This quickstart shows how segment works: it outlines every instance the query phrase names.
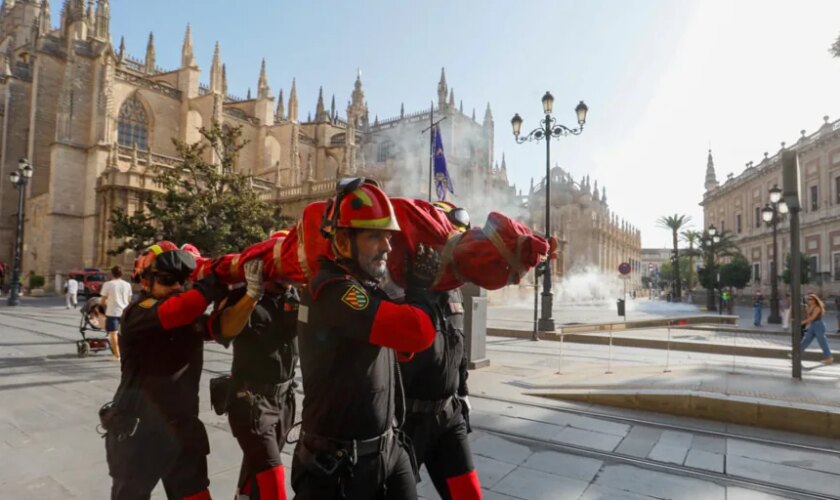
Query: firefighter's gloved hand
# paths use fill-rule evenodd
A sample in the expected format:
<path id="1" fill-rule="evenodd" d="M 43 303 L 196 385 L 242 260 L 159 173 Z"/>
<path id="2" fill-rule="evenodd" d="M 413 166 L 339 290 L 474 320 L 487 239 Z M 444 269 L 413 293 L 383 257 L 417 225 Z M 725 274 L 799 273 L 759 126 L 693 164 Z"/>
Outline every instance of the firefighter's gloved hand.
<path id="1" fill-rule="evenodd" d="M 407 286 L 408 289 L 430 289 L 436 278 L 440 264 L 440 254 L 434 248 L 422 244 L 418 244 L 414 257 L 408 265 L 406 276 Z"/>
<path id="2" fill-rule="evenodd" d="M 263 262 L 261 258 L 257 258 L 248 261 L 243 265 L 244 275 L 246 282 L 246 295 L 257 301 L 261 299 L 264 293 L 264 286 L 262 273 L 263 267 Z"/>
<path id="3" fill-rule="evenodd" d="M 220 300 L 226 296 L 228 291 L 226 286 L 213 274 L 193 283 L 193 288 L 197 290 L 204 295 L 205 299 L 210 303 Z"/>

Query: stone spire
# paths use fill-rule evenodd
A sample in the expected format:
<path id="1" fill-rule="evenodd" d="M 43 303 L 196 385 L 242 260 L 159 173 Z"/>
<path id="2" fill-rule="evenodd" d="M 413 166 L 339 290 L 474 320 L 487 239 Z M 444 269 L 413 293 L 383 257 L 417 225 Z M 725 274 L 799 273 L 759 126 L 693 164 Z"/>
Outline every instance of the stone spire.
<path id="1" fill-rule="evenodd" d="M 471 118 L 474 123 L 476 120 L 476 115 L 475 108 L 473 108 Z"/>
<path id="2" fill-rule="evenodd" d="M 222 64 L 221 76 L 222 80 L 222 85 L 221 92 L 223 96 L 227 96 L 228 92 L 228 83 L 226 73 L 226 64 Z M 250 89 L 249 87 L 248 92 L 250 94 Z"/>
<path id="3" fill-rule="evenodd" d="M 438 85 L 438 104 L 440 110 L 444 110 L 446 107 L 447 86 L 445 74 L 445 68 L 441 68 L 441 74 L 440 79 Z"/>
<path id="4" fill-rule="evenodd" d="M 284 99 L 283 91 L 284 90 L 280 89 L 278 97 L 277 108 L 276 107 L 275 118 L 277 122 L 285 120 Z"/>
<path id="5" fill-rule="evenodd" d="M 214 53 L 210 70 L 210 91 L 212 92 L 223 93 L 223 88 L 222 67 L 220 53 L 220 45 L 218 40 L 215 45 Z"/>
<path id="6" fill-rule="evenodd" d="M 89 26 L 89 30 L 95 32 L 96 14 L 95 16 L 94 0 L 89 0 L 88 2 L 86 18 L 87 22 Z"/>
<path id="7" fill-rule="evenodd" d="M 194 57 L 192 37 L 190 24 L 187 24 L 186 30 L 182 47 L 181 59 L 181 68 L 194 67 L 196 66 Z"/>
<path id="8" fill-rule="evenodd" d="M 464 113 L 463 106 L 463 100 L 460 100 L 459 103 L 459 111 L 462 115 Z"/>
<path id="9" fill-rule="evenodd" d="M 248 87 L 246 95 L 246 100 L 252 100 L 251 89 L 252 88 Z M 223 75 L 224 73 L 224 64 L 223 66 Z"/>
<path id="10" fill-rule="evenodd" d="M 401 119 L 404 118 L 405 113 L 404 102 L 401 102 L 400 111 L 400 117 Z"/>
<path id="11" fill-rule="evenodd" d="M 117 56 L 120 61 L 124 60 L 126 54 L 126 50 L 124 36 L 121 36 L 121 38 Z"/>
<path id="12" fill-rule="evenodd" d="M 607 198 L 605 188 L 605 186 L 602 186 L 601 198 L 601 202 L 604 204 L 608 203 L 607 202 Z"/>
<path id="13" fill-rule="evenodd" d="M 50 9 L 50 5 L 49 0 L 43 0 L 41 7 L 41 11 L 39 16 L 40 30 L 41 33 L 48 33 L 51 29 Z"/>
<path id="14" fill-rule="evenodd" d="M 269 84 L 267 79 L 266 70 L 266 65 L 264 57 L 261 63 L 261 68 L 258 83 L 258 88 L 257 99 L 266 99 L 271 97 Z"/>
<path id="15" fill-rule="evenodd" d="M 296 88 L 296 81 L 293 77 L 292 87 L 291 85 L 290 94 L 288 108 L 288 117 L 289 121 L 296 122 L 298 121 L 298 102 Z"/>
<path id="16" fill-rule="evenodd" d="M 599 201 L 600 195 L 598 187 L 598 183 L 597 180 L 594 182 L 593 197 L 595 201 Z"/>
<path id="17" fill-rule="evenodd" d="M 147 45 L 145 61 L 145 71 L 147 74 L 151 74 L 155 73 L 156 66 L 155 63 L 155 56 L 154 37 L 152 32 L 150 32 L 148 41 Z"/>
<path id="18" fill-rule="evenodd" d="M 455 109 L 455 105 L 454 88 L 450 88 L 449 99 L 448 107 L 451 111 Z"/>
<path id="19" fill-rule="evenodd" d="M 336 109 L 335 94 L 332 94 L 331 102 L 330 115 L 330 119 L 334 121 L 337 117 Z"/>
<path id="20" fill-rule="evenodd" d="M 486 127 L 493 124 L 493 117 L 490 105 L 488 101 L 484 117 L 483 124 Z"/>
<path id="21" fill-rule="evenodd" d="M 317 102 L 316 107 L 315 116 L 315 120 L 318 122 L 326 121 L 327 116 L 326 115 L 323 96 L 323 87 L 319 87 L 319 93 Z"/>
<path id="22" fill-rule="evenodd" d="M 110 7 L 109 0 L 97 0 L 96 17 L 96 37 L 108 41 L 110 41 Z"/>
<path id="23" fill-rule="evenodd" d="M 715 188 L 719 185 L 716 179 L 715 171 L 714 167 L 714 163 L 711 149 L 709 149 L 707 161 L 707 165 L 705 181 L 705 189 L 709 191 Z"/>
<path id="24" fill-rule="evenodd" d="M 362 89 L 361 72 L 357 70 L 357 77 L 354 83 L 354 89 L 351 95 L 351 101 L 348 105 L 347 112 L 347 119 L 349 123 L 355 126 L 359 126 L 359 122 L 363 121 L 367 113 L 367 107 L 364 98 L 364 93 Z"/>

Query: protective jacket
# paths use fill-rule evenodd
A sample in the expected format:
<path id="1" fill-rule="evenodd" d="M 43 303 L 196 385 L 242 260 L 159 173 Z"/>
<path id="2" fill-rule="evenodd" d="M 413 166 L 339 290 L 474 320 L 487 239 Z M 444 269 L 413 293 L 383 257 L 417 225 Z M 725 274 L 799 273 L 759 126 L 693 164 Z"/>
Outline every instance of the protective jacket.
<path id="1" fill-rule="evenodd" d="M 431 304 L 417 299 L 415 303 L 397 304 L 389 301 L 386 294 L 372 281 L 360 278 L 361 272 L 352 270 L 352 264 L 323 261 L 320 271 L 302 295 L 299 316 L 299 344 L 305 397 L 302 412 L 302 432 L 339 439 L 365 439 L 379 436 L 391 428 L 395 421 L 395 401 L 396 361 L 394 351 L 415 352 L 427 348 L 434 339 L 434 328 L 430 318 Z"/>

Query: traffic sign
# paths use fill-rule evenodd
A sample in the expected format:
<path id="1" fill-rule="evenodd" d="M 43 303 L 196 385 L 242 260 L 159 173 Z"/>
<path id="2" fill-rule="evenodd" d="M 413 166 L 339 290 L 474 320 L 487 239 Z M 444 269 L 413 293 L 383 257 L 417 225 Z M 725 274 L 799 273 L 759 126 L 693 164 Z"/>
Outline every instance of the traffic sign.
<path id="1" fill-rule="evenodd" d="M 626 275 L 630 273 L 632 269 L 630 264 L 626 262 L 622 262 L 618 267 L 618 270 L 622 275 Z"/>

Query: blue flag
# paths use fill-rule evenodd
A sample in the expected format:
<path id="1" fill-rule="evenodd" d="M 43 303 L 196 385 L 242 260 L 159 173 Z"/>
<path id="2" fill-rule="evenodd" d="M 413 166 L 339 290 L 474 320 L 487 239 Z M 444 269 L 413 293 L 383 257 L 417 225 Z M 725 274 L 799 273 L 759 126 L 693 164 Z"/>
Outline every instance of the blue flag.
<path id="1" fill-rule="evenodd" d="M 439 128 L 435 127 L 435 134 L 434 159 L 434 176 L 438 200 L 444 201 L 447 190 L 454 195 L 454 190 L 451 178 L 448 172 Z"/>

